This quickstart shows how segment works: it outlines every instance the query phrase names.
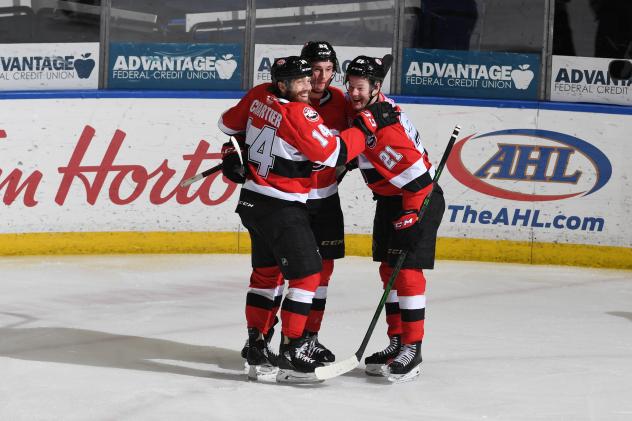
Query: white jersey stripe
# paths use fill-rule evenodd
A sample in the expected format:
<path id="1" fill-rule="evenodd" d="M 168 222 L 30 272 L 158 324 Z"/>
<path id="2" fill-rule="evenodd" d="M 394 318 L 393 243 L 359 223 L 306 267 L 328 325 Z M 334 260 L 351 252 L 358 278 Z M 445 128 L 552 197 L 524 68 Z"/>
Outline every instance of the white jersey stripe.
<path id="1" fill-rule="evenodd" d="M 310 190 L 308 195 L 308 199 L 323 199 L 332 196 L 338 192 L 338 186 L 336 182 L 331 185 L 323 188 L 314 188 Z"/>
<path id="2" fill-rule="evenodd" d="M 267 196 L 277 198 L 282 200 L 291 201 L 297 201 L 302 203 L 306 203 L 308 197 L 308 193 L 296 193 L 284 192 L 275 188 L 267 186 L 262 186 L 257 184 L 252 180 L 246 180 L 242 188 L 248 190 Z"/>
<path id="3" fill-rule="evenodd" d="M 218 122 L 218 128 L 224 133 L 230 136 L 237 134 L 239 134 L 244 133 L 243 129 L 238 131 L 231 129 L 223 124 L 223 113 Z"/>
<path id="4" fill-rule="evenodd" d="M 316 161 L 316 163 L 331 167 L 336 167 L 341 148 L 340 143 L 341 142 L 340 138 L 336 136 L 336 148 L 335 150 L 324 162 Z"/>
<path id="5" fill-rule="evenodd" d="M 394 177 L 389 180 L 391 184 L 395 185 L 396 187 L 401 188 L 410 182 L 429 171 L 428 170 L 425 165 L 423 157 L 422 157 L 408 168 L 400 174 Z M 435 168 L 431 167 L 430 176 L 431 178 L 434 177 L 434 169 Z"/>

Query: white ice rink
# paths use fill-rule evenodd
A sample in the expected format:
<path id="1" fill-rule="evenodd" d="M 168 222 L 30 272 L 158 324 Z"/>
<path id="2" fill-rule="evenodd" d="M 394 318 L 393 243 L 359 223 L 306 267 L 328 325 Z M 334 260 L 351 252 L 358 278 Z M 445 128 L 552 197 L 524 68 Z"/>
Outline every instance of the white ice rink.
<path id="1" fill-rule="evenodd" d="M 246 337 L 243 314 L 250 259 L 244 255 L 141 255 L 133 256 L 40 257 L 0 258 L 0 421 L 27 420 L 346 420 L 507 420 L 511 421 L 568 420 L 632 420 L 632 271 L 438 261 L 436 270 L 427 272 L 429 281 L 422 374 L 416 382 L 394 385 L 363 375 L 363 364 L 353 372 L 319 385 L 295 386 L 247 382 L 239 352 Z M 376 265 L 367 258 L 351 257 L 337 263 L 329 290 L 328 304 L 320 339 L 341 358 L 351 356 L 359 345 L 381 295 Z M 387 344 L 383 317 L 367 349 L 367 355 Z"/>

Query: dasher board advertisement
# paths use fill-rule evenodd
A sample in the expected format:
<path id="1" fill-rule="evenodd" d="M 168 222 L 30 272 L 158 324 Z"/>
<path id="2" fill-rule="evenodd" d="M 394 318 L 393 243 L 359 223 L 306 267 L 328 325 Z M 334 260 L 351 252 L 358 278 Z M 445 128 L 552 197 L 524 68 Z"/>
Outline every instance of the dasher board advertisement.
<path id="1" fill-rule="evenodd" d="M 578 57 L 568 56 L 552 56 L 551 85 L 551 101 L 582 102 L 627 105 L 632 105 L 632 80 L 612 80 L 608 73 L 608 67 L 612 59 L 606 58 Z"/>
<path id="2" fill-rule="evenodd" d="M 402 93 L 406 95 L 437 96 L 532 100 L 538 99 L 540 57 L 536 54 L 497 52 L 466 51 L 405 48 L 403 55 L 403 65 L 401 75 Z"/>
<path id="3" fill-rule="evenodd" d="M 0 44 L 0 90 L 42 90 L 65 89 L 98 89 L 99 59 L 99 43 L 44 43 L 42 44 Z"/>

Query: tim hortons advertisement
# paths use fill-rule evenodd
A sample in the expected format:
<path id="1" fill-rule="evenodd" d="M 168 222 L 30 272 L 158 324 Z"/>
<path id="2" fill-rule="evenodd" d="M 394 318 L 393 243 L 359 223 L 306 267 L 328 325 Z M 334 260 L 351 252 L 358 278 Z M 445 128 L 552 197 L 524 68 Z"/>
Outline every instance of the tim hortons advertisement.
<path id="1" fill-rule="evenodd" d="M 239 231 L 239 219 L 234 212 L 238 188 L 217 174 L 183 189 L 179 182 L 218 163 L 221 145 L 227 137 L 217 130 L 217 118 L 237 99 L 94 99 L 32 100 L 0 101 L 0 193 L 2 220 L 0 232 L 189 231 Z M 445 194 L 447 205 L 440 233 L 443 237 L 603 245 L 632 247 L 632 226 L 628 223 L 632 205 L 632 153 L 627 140 L 632 116 L 547 110 L 412 104 L 400 104 L 421 134 L 421 141 L 435 164 L 439 162 L 455 123 L 463 126 L 440 182 Z M 347 233 L 371 234 L 374 200 L 357 170 L 347 174 L 340 187 Z"/>
<path id="2" fill-rule="evenodd" d="M 585 102 L 626 105 L 632 105 L 632 80 L 623 81 L 611 79 L 608 74 L 608 65 L 613 60 L 606 58 L 576 57 L 567 56 L 552 56 L 551 85 L 551 100 L 571 102 Z"/>
<path id="3" fill-rule="evenodd" d="M 133 99 L 109 100 L 79 99 L 75 100 L 34 100 L 0 101 L 0 200 L 2 204 L 2 232 L 145 231 L 238 231 L 238 218 L 233 212 L 236 204 L 235 185 L 225 181 L 220 171 L 186 188 L 178 186 L 181 181 L 217 164 L 220 156 L 219 152 L 226 137 L 220 134 L 216 124 L 221 111 L 233 104 L 236 100 L 195 100 L 169 99 L 155 100 Z"/>
<path id="4" fill-rule="evenodd" d="M 0 44 L 0 90 L 39 90 L 62 89 L 98 89 L 99 43 L 48 43 L 46 44 Z"/>
<path id="5" fill-rule="evenodd" d="M 254 73 L 254 85 L 271 81 L 270 70 L 273 63 L 276 58 L 292 55 L 300 55 L 303 45 L 255 44 Z M 332 85 L 344 90 L 344 73 L 348 65 L 353 59 L 359 55 L 364 55 L 381 58 L 385 55 L 391 53 L 391 48 L 338 46 L 334 45 L 334 49 L 336 53 L 341 69 L 341 71 L 335 75 Z M 390 88 L 391 72 L 384 81 L 383 92 L 387 94 L 390 92 Z"/>

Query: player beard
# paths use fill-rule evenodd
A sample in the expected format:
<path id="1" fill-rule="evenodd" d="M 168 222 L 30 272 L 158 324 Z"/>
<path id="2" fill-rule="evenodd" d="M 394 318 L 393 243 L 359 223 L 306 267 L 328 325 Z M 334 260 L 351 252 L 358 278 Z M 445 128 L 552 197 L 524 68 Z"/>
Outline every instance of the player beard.
<path id="1" fill-rule="evenodd" d="M 302 89 L 304 90 L 292 91 L 288 92 L 287 99 L 290 101 L 294 102 L 298 102 L 309 103 L 309 95 L 311 91 L 310 89 Z"/>

